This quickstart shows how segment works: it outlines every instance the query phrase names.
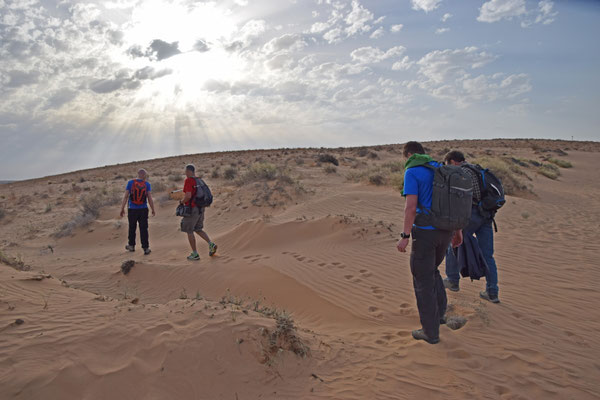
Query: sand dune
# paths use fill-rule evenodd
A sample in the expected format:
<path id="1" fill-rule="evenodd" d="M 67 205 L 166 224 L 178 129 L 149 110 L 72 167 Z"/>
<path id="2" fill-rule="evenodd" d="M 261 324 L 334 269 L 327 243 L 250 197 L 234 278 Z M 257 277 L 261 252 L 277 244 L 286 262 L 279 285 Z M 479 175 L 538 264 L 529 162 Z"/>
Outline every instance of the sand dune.
<path id="1" fill-rule="evenodd" d="M 379 186 L 373 183 L 390 162 L 402 161 L 396 145 L 368 149 L 375 157 L 355 149 L 258 151 L 180 157 L 109 167 L 0 186 L 0 205 L 6 214 L 0 221 L 0 244 L 4 255 L 20 258 L 29 271 L 0 266 L 0 398 L 13 399 L 296 399 L 402 399 L 425 398 L 464 399 L 600 399 L 600 326 L 598 270 L 598 235 L 600 179 L 595 170 L 600 150 L 596 143 L 497 140 L 429 143 L 433 155 L 457 146 L 478 158 L 537 160 L 553 157 L 572 162 L 573 168 L 561 168 L 558 180 L 548 179 L 531 166 L 512 169 L 524 185 L 499 213 L 496 246 L 502 304 L 483 303 L 477 295 L 485 283 L 463 280 L 459 293 L 449 293 L 452 314 L 467 317 L 467 325 L 455 331 L 442 327 L 440 344 L 433 346 L 413 341 L 409 332 L 419 326 L 407 256 L 396 252 L 395 244 L 401 228 L 404 201 L 390 182 Z M 154 192 L 159 214 L 149 222 L 152 254 L 125 253 L 126 222 L 118 218 L 118 205 L 107 205 L 90 225 L 76 227 L 71 234 L 58 238 L 53 235 L 78 214 L 82 196 L 101 190 L 120 190 L 139 164 L 149 169 L 152 183 L 163 182 L 164 190 Z M 189 160 L 199 165 L 215 194 L 215 204 L 207 212 L 206 229 L 219 245 L 219 255 L 210 259 L 201 243 L 201 262 L 187 262 L 188 246 L 173 213 L 176 202 L 167 198 L 165 190 L 182 184 L 173 177 Z M 272 308 L 291 312 L 301 343 L 311 350 L 307 356 L 296 355 L 285 342 L 271 348 L 268 334 L 277 330 Z M 256 161 L 278 166 L 295 182 L 263 181 L 235 183 L 222 177 L 226 168 L 235 168 L 240 176 Z M 326 172 L 317 155 L 324 152 L 334 154 L 340 163 L 335 172 Z M 119 265 L 128 258 L 137 261 L 129 274 L 122 275 Z"/>

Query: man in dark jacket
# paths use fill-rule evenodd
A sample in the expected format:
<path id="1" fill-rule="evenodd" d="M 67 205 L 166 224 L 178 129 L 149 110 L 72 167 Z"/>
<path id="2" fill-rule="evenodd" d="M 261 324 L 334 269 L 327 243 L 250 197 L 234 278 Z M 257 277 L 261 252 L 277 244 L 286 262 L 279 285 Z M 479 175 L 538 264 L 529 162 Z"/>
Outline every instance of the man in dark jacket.
<path id="1" fill-rule="evenodd" d="M 422 328 L 412 332 L 413 339 L 424 340 L 431 344 L 439 343 L 439 331 L 440 323 L 444 323 L 447 301 L 444 284 L 438 269 L 446 254 L 446 250 L 451 242 L 456 248 L 462 241 L 462 235 L 460 231 L 453 237 L 453 232 L 440 230 L 433 227 L 419 224 L 418 214 L 428 213 L 432 203 L 434 171 L 424 165 L 439 166 L 430 156 L 426 155 L 422 145 L 417 142 L 408 142 L 404 147 L 404 156 L 407 158 L 403 194 L 406 198 L 404 221 L 404 229 L 401 235 L 401 239 L 397 244 L 397 250 L 404 253 L 412 236 L 412 242 L 410 260 L 411 272 L 413 276 L 413 282 Z"/>
<path id="2" fill-rule="evenodd" d="M 459 151 L 450 151 L 445 158 L 445 162 L 450 165 L 462 166 L 472 177 L 473 185 L 473 205 L 470 224 L 463 231 L 465 236 L 470 235 L 475 235 L 484 258 L 487 264 L 488 270 L 486 277 L 486 290 L 479 293 L 480 297 L 493 303 L 499 303 L 497 266 L 494 257 L 494 234 L 492 216 L 488 215 L 482 215 L 478 205 L 481 199 L 481 190 L 479 178 L 474 170 L 469 168 L 463 153 Z M 452 291 L 459 291 L 459 285 L 460 275 L 456 258 L 452 250 L 448 247 L 446 261 L 446 272 L 447 278 L 443 280 L 445 287 Z"/>

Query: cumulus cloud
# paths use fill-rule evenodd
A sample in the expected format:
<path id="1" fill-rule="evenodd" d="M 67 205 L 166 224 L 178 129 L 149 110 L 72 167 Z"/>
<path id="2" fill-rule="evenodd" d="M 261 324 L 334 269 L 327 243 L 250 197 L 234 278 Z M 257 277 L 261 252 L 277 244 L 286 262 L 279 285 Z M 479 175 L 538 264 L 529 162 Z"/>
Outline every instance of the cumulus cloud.
<path id="1" fill-rule="evenodd" d="M 196 41 L 193 47 L 195 51 L 202 52 L 206 52 L 210 50 L 210 49 L 207 42 L 201 39 L 200 39 Z"/>
<path id="2" fill-rule="evenodd" d="M 394 33 L 400 32 L 403 28 L 403 24 L 402 24 L 391 25 L 390 30 L 393 34 Z"/>
<path id="3" fill-rule="evenodd" d="M 417 63 L 421 79 L 408 83 L 412 87 L 418 87 L 426 91 L 434 97 L 453 101 L 459 107 L 465 107 L 476 102 L 487 102 L 502 99 L 511 99 L 528 92 L 532 89 L 529 76 L 525 74 L 506 75 L 502 73 L 473 75 L 475 71 L 494 61 L 497 57 L 475 47 L 467 47 L 462 49 L 449 49 L 432 51 L 421 58 Z"/>
<path id="4" fill-rule="evenodd" d="M 526 0 L 490 0 L 483 4 L 480 9 L 480 13 L 476 20 L 481 22 L 494 23 L 504 19 L 509 20 L 516 19 L 521 21 L 521 26 L 526 27 L 535 24 L 549 24 L 553 22 L 558 14 L 554 9 L 554 4 L 552 0 L 542 0 L 538 2 L 536 9 L 527 9 Z"/>
<path id="5" fill-rule="evenodd" d="M 412 8 L 415 10 L 421 10 L 427 12 L 433 11 L 434 10 L 438 8 L 441 2 L 441 0 L 411 0 L 412 2 Z"/>
<path id="6" fill-rule="evenodd" d="M 399 56 L 404 53 L 405 49 L 403 46 L 395 46 L 384 52 L 378 48 L 370 47 L 364 47 L 356 49 L 351 52 L 351 58 L 356 62 L 362 64 L 366 64 L 377 63 L 392 57 Z"/>
<path id="7" fill-rule="evenodd" d="M 443 34 L 449 32 L 450 30 L 450 28 L 443 27 L 445 28 L 440 28 L 436 29 L 435 33 L 439 35 L 439 34 Z"/>
<path id="8" fill-rule="evenodd" d="M 442 22 L 445 22 L 450 19 L 453 15 L 449 13 L 447 13 L 443 15 L 441 19 Z"/>
<path id="9" fill-rule="evenodd" d="M 159 39 L 154 39 L 150 44 L 146 53 L 147 57 L 153 58 L 159 61 L 172 57 L 181 53 L 178 47 L 178 42 L 168 43 L 164 41 Z"/>
<path id="10" fill-rule="evenodd" d="M 372 32 L 370 36 L 371 39 L 377 39 L 381 38 L 384 34 L 384 30 L 383 27 L 379 27 L 379 28 Z"/>
<path id="11" fill-rule="evenodd" d="M 490 23 L 499 21 L 503 19 L 509 19 L 525 15 L 527 11 L 526 9 L 525 0 L 490 0 L 483 4 L 480 9 L 480 13 L 476 20 L 482 22 L 486 22 Z"/>
<path id="12" fill-rule="evenodd" d="M 395 62 L 392 66 L 392 70 L 397 71 L 405 71 L 410 69 L 414 64 L 414 62 L 410 60 L 409 56 L 405 56 L 402 60 Z"/>

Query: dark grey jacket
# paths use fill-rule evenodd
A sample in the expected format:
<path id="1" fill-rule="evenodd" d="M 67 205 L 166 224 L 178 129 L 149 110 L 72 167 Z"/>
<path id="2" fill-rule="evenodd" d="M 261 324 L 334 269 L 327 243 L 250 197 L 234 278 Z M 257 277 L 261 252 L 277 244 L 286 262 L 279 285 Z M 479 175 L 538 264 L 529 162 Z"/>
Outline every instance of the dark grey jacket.
<path id="1" fill-rule="evenodd" d="M 484 258 L 476 238 L 472 235 L 464 235 L 463 244 L 454 250 L 457 257 L 458 268 L 463 277 L 469 277 L 473 280 L 478 280 L 486 275 L 488 271 L 488 266 Z"/>

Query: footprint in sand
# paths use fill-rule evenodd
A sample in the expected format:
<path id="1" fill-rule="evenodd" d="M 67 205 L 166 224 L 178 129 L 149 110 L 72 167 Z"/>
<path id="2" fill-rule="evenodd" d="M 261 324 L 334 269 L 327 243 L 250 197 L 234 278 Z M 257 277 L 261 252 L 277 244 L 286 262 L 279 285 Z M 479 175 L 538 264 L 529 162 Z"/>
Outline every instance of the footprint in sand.
<path id="1" fill-rule="evenodd" d="M 377 312 L 379 309 L 378 308 L 374 306 L 370 306 L 368 309 L 369 312 L 374 313 L 372 312 Z"/>
<path id="2" fill-rule="evenodd" d="M 372 274 L 369 270 L 363 269 L 362 269 L 358 272 L 360 272 L 362 277 L 367 278 L 371 276 L 372 276 Z"/>
<path id="3" fill-rule="evenodd" d="M 348 280 L 352 279 L 354 276 L 352 275 L 345 275 L 344 278 Z"/>
<path id="4" fill-rule="evenodd" d="M 318 266 L 323 267 L 327 265 L 326 263 L 319 263 Z"/>
<path id="5" fill-rule="evenodd" d="M 351 281 L 354 283 L 361 283 L 362 281 L 361 279 L 357 278 Z"/>
<path id="6" fill-rule="evenodd" d="M 383 289 L 379 288 L 381 287 L 374 286 L 370 288 L 372 289 L 371 290 L 373 294 L 381 294 L 383 293 Z"/>

